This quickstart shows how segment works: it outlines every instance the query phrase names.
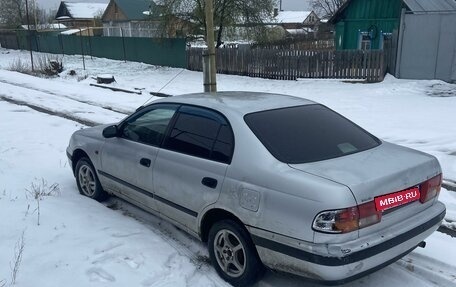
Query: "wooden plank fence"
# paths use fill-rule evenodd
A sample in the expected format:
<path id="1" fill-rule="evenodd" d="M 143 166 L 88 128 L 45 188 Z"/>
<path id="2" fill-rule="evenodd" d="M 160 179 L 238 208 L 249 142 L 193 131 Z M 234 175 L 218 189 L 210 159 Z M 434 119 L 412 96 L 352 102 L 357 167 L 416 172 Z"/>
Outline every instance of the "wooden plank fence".
<path id="1" fill-rule="evenodd" d="M 364 79 L 370 82 L 378 82 L 382 81 L 386 72 L 387 65 L 385 63 L 385 52 L 381 50 L 363 51 L 359 50 L 339 51 L 332 50 L 328 51 L 285 50 L 273 49 L 248 49 L 222 48 L 216 50 L 216 64 L 218 73 L 286 80 L 295 80 L 299 78 L 323 78 L 354 79 Z M 191 70 L 202 71 L 202 54 L 203 48 L 189 48 L 187 51 L 187 68 Z"/>

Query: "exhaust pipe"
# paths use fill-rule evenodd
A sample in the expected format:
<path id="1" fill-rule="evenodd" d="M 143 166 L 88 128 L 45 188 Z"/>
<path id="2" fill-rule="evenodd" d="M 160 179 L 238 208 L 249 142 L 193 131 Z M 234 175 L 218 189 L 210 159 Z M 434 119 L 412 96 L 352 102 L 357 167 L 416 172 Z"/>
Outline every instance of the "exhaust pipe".
<path id="1" fill-rule="evenodd" d="M 417 246 L 423 248 L 427 247 L 426 246 L 426 242 L 424 241 L 420 242 Z"/>

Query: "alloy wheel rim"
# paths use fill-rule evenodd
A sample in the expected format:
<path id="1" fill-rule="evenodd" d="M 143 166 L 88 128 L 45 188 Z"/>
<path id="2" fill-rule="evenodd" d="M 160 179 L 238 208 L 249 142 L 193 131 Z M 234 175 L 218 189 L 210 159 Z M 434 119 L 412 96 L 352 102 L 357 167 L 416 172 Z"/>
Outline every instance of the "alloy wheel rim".
<path id="1" fill-rule="evenodd" d="M 89 196 L 93 196 L 95 192 L 95 188 L 96 186 L 94 173 L 90 167 L 86 165 L 83 165 L 79 170 L 78 179 L 79 177 L 79 183 L 82 190 L 85 195 Z"/>
<path id="2" fill-rule="evenodd" d="M 244 273 L 246 266 L 246 262 L 245 249 L 239 238 L 232 232 L 228 230 L 224 229 L 217 232 L 214 242 L 214 250 L 216 259 L 218 264 L 224 272 L 231 277 L 240 277 Z"/>

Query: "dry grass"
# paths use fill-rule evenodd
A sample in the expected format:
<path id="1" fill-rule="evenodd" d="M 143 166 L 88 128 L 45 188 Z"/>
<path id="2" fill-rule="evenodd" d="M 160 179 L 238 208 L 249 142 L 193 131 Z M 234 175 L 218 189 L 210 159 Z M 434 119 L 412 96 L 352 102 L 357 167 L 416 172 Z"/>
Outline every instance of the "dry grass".
<path id="1" fill-rule="evenodd" d="M 25 230 L 24 230 L 21 235 L 21 236 L 16 243 L 15 247 L 15 251 L 13 260 L 15 260 L 10 264 L 11 270 L 11 284 L 9 285 L 15 285 L 17 276 L 21 262 L 22 262 L 22 258 L 25 246 Z M 5 284 L 6 286 L 6 281 Z"/>
<path id="2" fill-rule="evenodd" d="M 34 58 L 34 71 L 32 71 L 30 62 L 22 60 L 23 59 L 18 58 L 11 62 L 8 68 L 8 70 L 30 75 L 36 76 L 47 77 L 54 77 L 63 71 L 63 67 L 62 60 L 58 56 L 52 55 L 53 56 L 47 55 L 39 55 Z"/>
<path id="3" fill-rule="evenodd" d="M 26 198 L 32 197 L 36 202 L 37 204 L 37 208 L 33 211 L 37 211 L 37 224 L 39 227 L 40 223 L 40 201 L 46 196 L 50 196 L 59 195 L 60 193 L 60 189 L 59 184 L 55 183 L 49 186 L 47 182 L 43 179 L 40 180 L 42 181 L 32 182 L 30 189 L 26 189 Z M 28 208 L 27 210 L 27 215 L 28 213 Z"/>

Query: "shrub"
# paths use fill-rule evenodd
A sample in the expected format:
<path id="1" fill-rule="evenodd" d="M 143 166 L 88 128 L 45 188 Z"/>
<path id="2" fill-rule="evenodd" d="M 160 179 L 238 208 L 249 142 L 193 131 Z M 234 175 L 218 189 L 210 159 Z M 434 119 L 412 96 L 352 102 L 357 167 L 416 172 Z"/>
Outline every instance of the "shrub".
<path id="1" fill-rule="evenodd" d="M 14 71 L 35 76 L 52 77 L 56 76 L 63 71 L 63 66 L 61 58 L 57 56 L 52 56 L 40 54 L 34 58 L 34 72 L 31 68 L 31 64 L 27 61 L 22 60 L 18 58 L 13 61 L 8 68 L 8 70 Z"/>

